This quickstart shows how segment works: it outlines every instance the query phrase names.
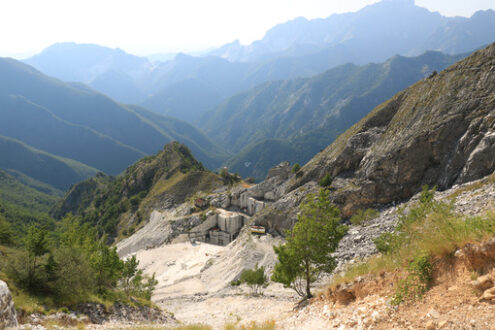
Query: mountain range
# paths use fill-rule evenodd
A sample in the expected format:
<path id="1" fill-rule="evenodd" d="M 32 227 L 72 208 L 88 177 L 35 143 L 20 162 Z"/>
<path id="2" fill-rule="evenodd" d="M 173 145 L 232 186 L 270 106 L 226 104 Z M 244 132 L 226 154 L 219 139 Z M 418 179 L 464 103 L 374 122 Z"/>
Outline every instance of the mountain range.
<path id="1" fill-rule="evenodd" d="M 262 180 L 270 168 L 285 160 L 303 164 L 364 116 L 375 107 L 403 89 L 435 72 L 440 71 L 461 59 L 467 55 L 447 55 L 437 52 L 429 52 L 417 57 L 395 56 L 383 63 L 360 66 L 349 64 L 336 67 L 314 77 L 268 82 L 230 98 L 203 116 L 200 126 L 215 142 L 231 151 L 235 155 L 225 163 L 231 170 L 245 176 L 251 176 L 258 180 Z"/>
<path id="2" fill-rule="evenodd" d="M 83 82 L 121 102 L 139 104 L 156 112 L 196 124 L 203 114 L 230 96 L 268 81 L 313 76 L 333 67 L 347 63 L 362 65 L 372 62 L 382 62 L 395 55 L 416 56 L 428 50 L 434 50 L 452 54 L 468 52 L 492 42 L 495 37 L 495 12 L 491 10 L 477 12 L 470 18 L 449 18 L 417 6 L 410 0 L 385 0 L 352 13 L 336 14 L 323 19 L 310 20 L 299 18 L 276 26 L 267 32 L 263 39 L 245 47 L 236 42 L 221 47 L 202 57 L 179 54 L 172 60 L 153 63 L 146 58 L 128 54 L 119 49 L 69 43 L 56 44 L 25 61 L 47 74 L 63 80 Z"/>
<path id="3" fill-rule="evenodd" d="M 252 191 L 258 196 L 270 196 L 273 202 L 267 210 L 254 217 L 254 222 L 281 232 L 292 227 L 296 220 L 299 210 L 298 206 L 307 194 L 316 192 L 324 185 L 330 192 L 330 199 L 341 209 L 343 217 L 349 217 L 359 210 L 386 207 L 409 199 L 422 190 L 424 185 L 443 191 L 453 186 L 480 179 L 493 173 L 495 169 L 494 135 L 495 67 L 495 42 L 440 72 L 418 82 L 400 92 L 376 107 L 362 119 L 343 133 L 331 144 L 316 154 L 295 174 L 282 175 L 277 179 L 271 176 Z"/>
<path id="4" fill-rule="evenodd" d="M 146 155 L 154 153 L 162 148 L 164 144 L 176 140 L 187 143 L 195 155 L 207 166 L 215 169 L 228 155 L 220 148 L 211 143 L 208 138 L 195 128 L 184 122 L 153 113 L 137 106 L 127 106 L 120 104 L 80 83 L 68 83 L 46 76 L 30 66 L 12 59 L 0 58 L 0 144 L 3 154 L 0 167 L 21 172 L 26 175 L 62 190 L 68 189 L 70 185 L 99 171 L 111 174 L 118 174 L 130 164 Z"/>
<path id="5" fill-rule="evenodd" d="M 235 62 L 249 62 L 267 60 L 283 57 L 291 57 L 306 56 L 310 54 L 327 54 L 329 63 L 335 65 L 350 62 L 362 64 L 374 61 L 381 61 L 396 54 L 415 56 L 429 50 L 435 50 L 453 54 L 469 51 L 492 41 L 495 11 L 490 10 L 477 12 L 471 18 L 457 17 L 446 17 L 415 5 L 415 0 L 385 0 L 365 7 L 354 13 L 334 14 L 326 18 L 309 20 L 302 17 L 275 26 L 268 31 L 262 39 L 244 47 L 237 41 L 225 45 L 209 53 Z"/>

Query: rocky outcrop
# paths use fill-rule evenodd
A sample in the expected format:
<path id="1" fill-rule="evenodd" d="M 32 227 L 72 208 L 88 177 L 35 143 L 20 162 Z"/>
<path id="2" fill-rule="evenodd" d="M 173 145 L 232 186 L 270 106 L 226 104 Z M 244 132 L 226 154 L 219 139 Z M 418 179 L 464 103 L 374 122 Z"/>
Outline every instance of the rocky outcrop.
<path id="1" fill-rule="evenodd" d="M 7 328 L 14 328 L 18 326 L 18 324 L 16 316 L 16 312 L 11 294 L 8 287 L 6 283 L 0 280 L 0 329 Z"/>
<path id="2" fill-rule="evenodd" d="M 423 184 L 436 185 L 442 190 L 457 184 L 481 178 L 493 172 L 495 168 L 495 109 L 493 105 L 495 101 L 495 43 L 478 52 L 438 74 L 416 84 L 402 92 L 375 109 L 366 117 L 340 137 L 331 145 L 302 168 L 304 177 L 291 181 L 292 189 L 312 180 L 319 180 L 328 173 L 333 177 L 334 201 L 342 207 L 344 215 L 349 215 L 358 208 L 408 199 L 418 191 Z"/>
<path id="3" fill-rule="evenodd" d="M 62 200 L 50 213 L 58 219 L 69 213 L 82 217 L 82 221 L 102 227 L 111 238 L 118 237 L 119 231 L 126 235 L 127 229 L 132 230 L 143 222 L 147 222 L 154 210 L 163 211 L 178 207 L 200 191 L 208 191 L 216 189 L 225 185 L 224 179 L 219 175 L 205 169 L 202 164 L 195 159 L 187 147 L 177 142 L 171 142 L 155 155 L 146 157 L 131 165 L 122 175 L 115 177 L 108 177 L 101 174 L 73 186 Z"/>
<path id="4" fill-rule="evenodd" d="M 190 205 L 182 205 L 180 208 L 163 211 L 159 211 L 155 210 L 151 213 L 149 222 L 131 236 L 121 241 L 117 245 L 118 254 L 123 257 L 143 249 L 149 249 L 169 243 L 174 239 L 180 235 L 201 223 L 199 214 L 189 214 Z"/>
<path id="5" fill-rule="evenodd" d="M 259 214 L 254 217 L 255 221 L 280 231 L 291 227 L 296 219 L 297 207 L 306 194 L 317 190 L 316 183 L 329 174 L 333 180 L 330 188 L 332 201 L 340 207 L 345 218 L 351 216 L 356 210 L 371 207 L 377 207 L 407 200 L 420 191 L 422 185 L 436 186 L 441 191 L 453 186 L 481 178 L 492 173 L 495 169 L 495 70 L 495 43 L 443 71 L 417 83 L 376 108 L 372 112 L 343 134 L 338 139 L 301 168 L 299 175 L 287 175 L 288 179 L 278 183 L 279 190 L 275 189 L 272 202 Z M 272 178 L 268 178 L 257 186 L 257 190 L 263 188 Z"/>

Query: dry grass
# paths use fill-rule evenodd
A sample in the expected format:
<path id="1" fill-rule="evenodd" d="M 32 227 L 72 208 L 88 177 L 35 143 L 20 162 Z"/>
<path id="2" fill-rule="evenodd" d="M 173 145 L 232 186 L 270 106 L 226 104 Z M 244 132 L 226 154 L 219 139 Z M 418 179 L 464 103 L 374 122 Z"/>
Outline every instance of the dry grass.
<path id="1" fill-rule="evenodd" d="M 262 323 L 258 323 L 253 321 L 249 323 L 246 325 L 228 324 L 224 326 L 224 330 L 271 330 L 275 329 L 276 323 L 274 320 L 269 320 L 271 321 L 266 321 Z"/>
<path id="2" fill-rule="evenodd" d="M 452 205 L 439 202 L 432 202 L 430 206 L 418 205 L 407 215 L 403 215 L 401 233 L 395 235 L 392 249 L 385 253 L 374 256 L 363 262 L 349 266 L 344 275 L 336 276 L 328 288 L 333 289 L 339 284 L 351 282 L 358 277 L 370 274 L 378 274 L 384 272 L 399 272 L 407 269 L 408 263 L 421 254 L 428 254 L 434 258 L 439 259 L 449 256 L 458 249 L 469 243 L 480 242 L 495 235 L 495 212 L 492 210 L 480 217 L 468 217 L 455 213 Z"/>
<path id="3" fill-rule="evenodd" d="M 454 192 L 448 196 L 449 199 L 454 200 L 463 193 L 480 189 L 484 186 L 488 184 L 495 183 L 495 174 L 493 174 L 483 179 L 470 184 L 466 185 L 463 187 L 458 189 Z"/>

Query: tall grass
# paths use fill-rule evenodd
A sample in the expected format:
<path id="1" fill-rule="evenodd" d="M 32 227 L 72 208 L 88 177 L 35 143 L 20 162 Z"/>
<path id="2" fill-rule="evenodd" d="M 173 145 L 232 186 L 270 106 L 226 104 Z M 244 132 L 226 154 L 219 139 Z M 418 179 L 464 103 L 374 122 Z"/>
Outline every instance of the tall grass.
<path id="1" fill-rule="evenodd" d="M 365 262 L 349 267 L 344 275 L 336 277 L 331 286 L 351 281 L 357 277 L 368 274 L 374 274 L 386 271 L 394 271 L 401 270 L 411 274 L 418 271 L 413 265 L 421 265 L 420 261 L 432 260 L 444 257 L 451 254 L 468 243 L 480 242 L 487 238 L 495 236 L 495 214 L 492 210 L 482 216 L 468 217 L 454 211 L 453 202 L 447 203 L 433 200 L 434 190 L 429 190 L 425 187 L 421 195 L 419 203 L 408 210 L 399 210 L 399 220 L 398 225 L 394 233 L 386 233 L 374 241 L 378 249 L 382 253 L 369 259 Z M 423 269 L 431 270 L 422 263 Z M 418 279 L 425 274 L 418 273 Z"/>

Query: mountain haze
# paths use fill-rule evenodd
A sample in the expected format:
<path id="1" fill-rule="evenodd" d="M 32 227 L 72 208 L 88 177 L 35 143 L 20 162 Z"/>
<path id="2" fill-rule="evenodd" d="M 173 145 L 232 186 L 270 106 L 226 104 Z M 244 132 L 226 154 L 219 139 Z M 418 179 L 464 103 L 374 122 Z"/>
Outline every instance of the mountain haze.
<path id="1" fill-rule="evenodd" d="M 209 167 L 216 168 L 226 156 L 225 152 L 211 143 L 208 138 L 191 126 L 175 119 L 163 117 L 138 107 L 125 106 L 79 83 L 67 83 L 48 77 L 31 67 L 13 59 L 0 58 L 0 135 L 14 139 L 24 144 L 16 144 L 22 149 L 43 151 L 53 156 L 59 156 L 76 161 L 94 169 L 85 173 L 91 175 L 97 170 L 112 174 L 118 174 L 130 164 L 146 155 L 151 154 L 162 148 L 164 144 L 176 140 L 189 144 L 195 155 Z M 46 183 L 53 184 L 60 189 L 80 180 L 83 177 L 72 176 L 75 181 L 60 183 L 52 180 Z M 19 167 L 11 168 L 30 175 Z M 55 170 L 52 175 L 57 175 Z"/>
<path id="2" fill-rule="evenodd" d="M 336 65 L 349 61 L 355 64 L 363 64 L 374 61 L 382 61 L 395 54 L 408 55 L 418 55 L 428 50 L 436 50 L 449 53 L 462 53 L 486 45 L 494 40 L 493 30 L 489 28 L 495 19 L 495 14 L 492 10 L 476 12 L 471 18 L 449 18 L 415 5 L 414 0 L 385 0 L 352 13 L 334 14 L 326 18 L 309 20 L 302 17 L 275 26 L 266 33 L 263 39 L 254 42 L 247 46 L 240 45 L 238 41 L 225 45 L 210 53 L 236 62 L 248 62 L 273 59 L 283 57 L 297 57 L 320 53 L 329 55 L 328 63 Z M 471 34 L 475 37 L 468 41 L 464 37 Z M 461 46 L 456 48 L 454 44 Z"/>
<path id="3" fill-rule="evenodd" d="M 136 56 L 126 53 L 120 49 L 113 49 L 91 44 L 78 44 L 70 42 L 55 44 L 45 49 L 41 53 L 28 58 L 24 62 L 35 67 L 47 75 L 71 82 L 82 82 L 89 85 L 113 98 L 122 102 L 137 103 L 146 96 L 140 89 L 138 82 L 146 72 L 152 69 L 152 64 L 145 58 Z"/>
<path id="4" fill-rule="evenodd" d="M 203 57 L 178 54 L 171 61 L 151 63 L 147 58 L 126 54 L 121 50 L 92 45 L 66 43 L 54 45 L 38 55 L 26 60 L 43 72 L 61 79 L 86 83 L 121 102 L 138 103 L 156 112 L 196 124 L 205 112 L 218 105 L 225 99 L 267 81 L 282 80 L 313 76 L 331 68 L 348 63 L 363 65 L 372 62 L 382 62 L 395 55 L 417 56 L 431 49 L 453 54 L 471 51 L 495 41 L 495 13 L 491 10 L 477 12 L 470 18 L 448 18 L 415 5 L 413 0 L 385 0 L 352 13 L 336 14 L 324 19 L 312 19 L 299 18 L 275 26 L 267 32 L 264 38 L 244 47 L 237 42 L 223 46 Z"/>

